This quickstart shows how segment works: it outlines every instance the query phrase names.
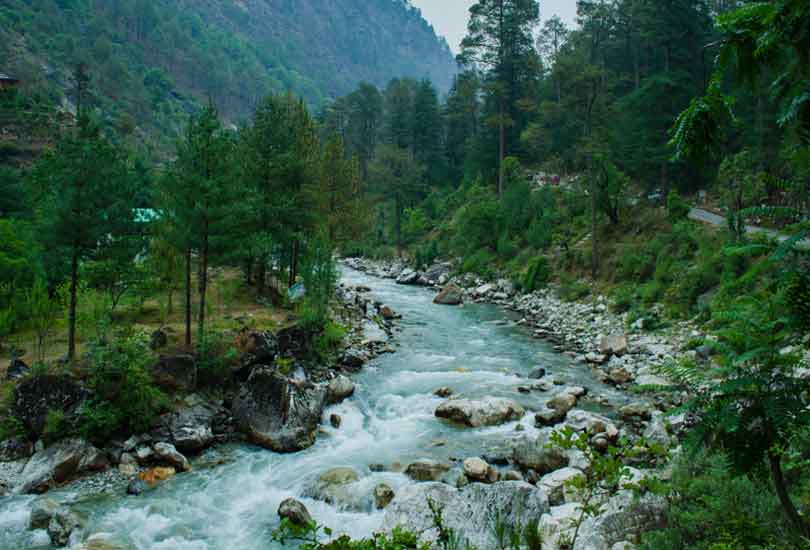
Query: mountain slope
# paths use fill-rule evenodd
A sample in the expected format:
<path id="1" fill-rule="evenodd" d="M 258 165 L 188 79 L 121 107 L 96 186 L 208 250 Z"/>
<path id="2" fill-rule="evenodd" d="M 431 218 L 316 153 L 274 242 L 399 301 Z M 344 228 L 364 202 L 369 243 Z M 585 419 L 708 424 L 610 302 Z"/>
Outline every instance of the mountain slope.
<path id="1" fill-rule="evenodd" d="M 46 90 L 56 102 L 73 96 L 71 71 L 79 61 L 86 64 L 93 78 L 94 104 L 118 130 L 165 138 L 176 135 L 184 115 L 210 96 L 226 117 L 234 121 L 249 115 L 258 100 L 271 91 L 293 91 L 314 106 L 350 91 L 360 80 L 382 85 L 395 76 L 430 77 L 440 89 L 448 89 L 456 65 L 447 44 L 406 0 L 4 0 L 0 8 L 0 61 L 0 69 L 21 79 L 29 89 Z"/>

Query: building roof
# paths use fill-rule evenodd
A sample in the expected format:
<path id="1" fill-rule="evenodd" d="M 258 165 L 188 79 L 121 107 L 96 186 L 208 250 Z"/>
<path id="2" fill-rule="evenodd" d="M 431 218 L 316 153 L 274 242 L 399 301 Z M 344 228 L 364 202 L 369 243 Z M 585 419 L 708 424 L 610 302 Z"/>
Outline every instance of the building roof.
<path id="1" fill-rule="evenodd" d="M 4 73 L 0 72 L 0 81 L 20 82 L 18 80 L 18 79 L 13 78 L 8 75 Z"/>

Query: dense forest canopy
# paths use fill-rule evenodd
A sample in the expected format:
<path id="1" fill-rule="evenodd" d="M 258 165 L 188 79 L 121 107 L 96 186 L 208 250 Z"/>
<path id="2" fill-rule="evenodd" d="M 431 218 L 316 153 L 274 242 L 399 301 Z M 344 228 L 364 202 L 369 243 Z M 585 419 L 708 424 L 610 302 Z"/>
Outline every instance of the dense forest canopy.
<path id="1" fill-rule="evenodd" d="M 234 123 L 249 116 L 260 100 L 270 92 L 293 91 L 314 107 L 349 91 L 362 80 L 381 85 L 396 76 L 430 77 L 442 89 L 448 88 L 455 67 L 449 47 L 409 3 L 389 0 L 321 2 L 256 0 L 237 2 L 166 0 L 39 0 L 31 2 L 14 0 L 0 5 L 0 52 L 5 70 L 22 80 L 24 88 L 46 94 L 55 101 L 72 100 L 70 74 L 78 61 L 92 66 L 96 78 L 95 99 L 110 124 L 123 134 L 139 128 L 151 138 L 176 136 L 184 117 L 212 97 L 223 115 Z"/>

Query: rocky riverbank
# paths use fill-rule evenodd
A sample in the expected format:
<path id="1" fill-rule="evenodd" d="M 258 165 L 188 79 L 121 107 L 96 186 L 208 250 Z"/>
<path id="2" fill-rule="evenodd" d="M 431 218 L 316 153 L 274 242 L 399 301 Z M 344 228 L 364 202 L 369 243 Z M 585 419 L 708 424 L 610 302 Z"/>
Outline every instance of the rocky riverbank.
<path id="1" fill-rule="evenodd" d="M 443 505 L 448 526 L 484 549 L 494 544 L 484 526 L 488 522 L 468 520 L 480 509 L 494 506 L 506 515 L 512 507 L 533 511 L 525 516 L 540 517 L 540 528 L 547 538 L 543 548 L 554 549 L 572 538 L 573 526 L 581 520 L 575 550 L 632 549 L 631 542 L 642 532 L 663 524 L 666 504 L 661 498 L 632 491 L 641 479 L 667 477 L 667 455 L 652 458 L 645 445 L 677 453 L 679 436 L 689 420 L 683 415 L 665 416 L 668 411 L 686 396 L 660 391 L 671 384 L 660 372 L 660 366 L 686 357 L 698 361 L 711 361 L 708 349 L 687 350 L 691 341 L 711 339 L 697 326 L 685 321 L 658 333 L 646 333 L 640 323 L 629 327 L 626 316 L 611 313 L 606 297 L 571 303 L 560 300 L 551 289 L 521 295 L 507 279 L 489 283 L 472 276 L 453 277 L 450 264 L 438 264 L 421 273 L 395 262 L 380 263 L 359 259 L 347 259 L 345 265 L 376 277 L 390 278 L 403 285 L 417 285 L 437 293 L 435 303 L 458 307 L 466 303 L 491 303 L 512 311 L 520 324 L 570 358 L 572 364 L 588 365 L 596 379 L 625 393 L 629 399 L 621 406 L 589 393 L 587 387 L 563 386 L 539 367 L 520 391 L 546 394 L 535 412 L 536 434 L 527 435 L 516 444 L 503 469 L 474 456 L 464 461 L 463 477 L 450 485 L 425 483 L 412 486 L 394 499 L 384 518 L 387 528 L 404 523 L 421 533 L 426 540 L 434 540 L 437 534 L 427 511 L 427 498 Z M 568 487 L 571 479 L 585 476 L 591 466 L 582 451 L 555 451 L 551 442 L 551 434 L 564 428 L 589 435 L 592 448 L 604 450 L 622 440 L 633 441 L 642 458 L 626 464 L 624 482 L 614 491 L 602 494 L 598 513 L 582 516 L 583 498 Z M 468 401 L 451 397 L 453 388 L 441 388 L 438 394 L 449 398 L 436 411 L 437 416 L 468 426 L 495 425 L 524 414 L 503 400 Z M 609 417 L 579 408 L 589 402 L 613 411 Z"/>
<path id="2" fill-rule="evenodd" d="M 324 409 L 351 396 L 355 388 L 350 376 L 379 354 L 394 352 L 397 315 L 386 305 L 373 302 L 362 289 L 339 288 L 335 319 L 350 330 L 341 345 L 326 358 L 313 359 L 314 337 L 294 325 L 276 332 L 245 329 L 235 334 L 233 346 L 240 354 L 220 389 L 204 383 L 205 371 L 193 355 L 162 355 L 150 370 L 154 380 L 167 394 L 175 396 L 172 404 L 148 432 L 133 434 L 126 439 L 91 442 L 75 435 L 46 445 L 44 434 L 48 417 L 58 410 L 65 427 L 72 426 L 92 393 L 80 379 L 69 373 L 40 375 L 19 362 L 9 371 L 15 378 L 12 412 L 28 432 L 42 436 L 34 442 L 20 437 L 0 442 L 0 496 L 25 494 L 40 495 L 56 488 L 81 494 L 140 495 L 177 474 L 210 466 L 211 449 L 223 444 L 249 442 L 284 454 L 311 447 L 319 432 Z M 33 502 L 30 528 L 44 530 L 54 546 L 82 541 L 85 519 L 68 504 L 44 496 Z M 151 339 L 158 346 L 166 340 L 157 333 Z"/>

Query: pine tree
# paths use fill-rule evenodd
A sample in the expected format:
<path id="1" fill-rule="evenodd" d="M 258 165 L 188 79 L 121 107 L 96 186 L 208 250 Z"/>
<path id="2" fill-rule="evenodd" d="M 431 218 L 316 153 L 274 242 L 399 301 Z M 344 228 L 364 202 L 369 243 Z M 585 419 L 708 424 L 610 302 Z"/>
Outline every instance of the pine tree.
<path id="1" fill-rule="evenodd" d="M 533 30 L 539 20 L 539 6 L 537 0 L 480 0 L 471 7 L 467 35 L 462 42 L 459 63 L 466 68 L 478 68 L 484 72 L 484 78 L 496 109 L 495 124 L 498 129 L 498 190 L 499 198 L 503 193 L 503 180 L 502 165 L 504 160 L 510 153 L 510 145 L 507 134 L 510 127 L 517 127 L 522 116 L 519 111 L 519 100 L 525 97 L 525 86 L 539 65 L 534 47 Z"/>

